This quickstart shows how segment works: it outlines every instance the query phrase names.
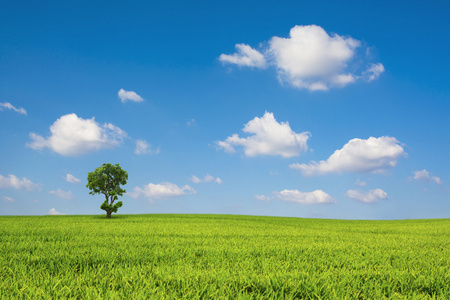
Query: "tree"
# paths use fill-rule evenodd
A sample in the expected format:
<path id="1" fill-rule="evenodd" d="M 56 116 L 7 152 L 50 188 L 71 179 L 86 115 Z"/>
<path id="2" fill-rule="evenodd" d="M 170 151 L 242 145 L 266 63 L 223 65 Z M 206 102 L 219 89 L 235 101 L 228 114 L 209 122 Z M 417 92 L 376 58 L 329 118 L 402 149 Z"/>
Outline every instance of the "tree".
<path id="1" fill-rule="evenodd" d="M 115 201 L 118 200 L 118 196 L 122 196 L 127 190 L 122 189 L 120 185 L 126 185 L 128 178 L 128 173 L 117 164 L 114 165 L 106 163 L 89 173 L 87 178 L 88 182 L 86 187 L 92 190 L 88 193 L 92 195 L 99 194 L 103 194 L 106 199 L 101 205 L 100 208 L 106 211 L 106 217 L 110 218 L 112 213 L 117 211 L 123 204 L 121 200 L 114 204 Z"/>

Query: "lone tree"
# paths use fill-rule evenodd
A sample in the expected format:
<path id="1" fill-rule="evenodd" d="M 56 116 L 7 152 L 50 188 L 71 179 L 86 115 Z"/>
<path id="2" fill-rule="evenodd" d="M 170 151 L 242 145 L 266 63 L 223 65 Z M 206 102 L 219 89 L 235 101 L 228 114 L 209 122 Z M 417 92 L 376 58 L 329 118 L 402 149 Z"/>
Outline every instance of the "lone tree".
<path id="1" fill-rule="evenodd" d="M 106 199 L 101 205 L 100 208 L 106 211 L 106 217 L 110 219 L 112 212 L 117 212 L 118 208 L 122 207 L 123 204 L 121 200 L 114 204 L 115 201 L 118 200 L 118 196 L 122 196 L 127 190 L 122 189 L 120 185 L 126 185 L 128 178 L 128 173 L 117 164 L 114 165 L 106 163 L 89 173 L 87 178 L 88 182 L 86 187 L 92 190 L 88 193 L 92 195 L 99 194 L 104 194 Z"/>

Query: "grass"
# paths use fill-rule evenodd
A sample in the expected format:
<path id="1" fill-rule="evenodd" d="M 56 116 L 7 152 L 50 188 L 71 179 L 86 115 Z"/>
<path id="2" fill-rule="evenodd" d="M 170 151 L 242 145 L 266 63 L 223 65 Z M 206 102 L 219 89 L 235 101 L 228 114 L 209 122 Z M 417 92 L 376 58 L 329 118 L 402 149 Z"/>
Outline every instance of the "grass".
<path id="1" fill-rule="evenodd" d="M 450 299 L 450 219 L 390 221 L 356 221 L 217 215 L 115 215 L 110 219 L 100 216 L 0 217 L 0 297 L 6 299 L 52 298 L 95 299 L 100 298 L 121 299 L 334 299 Z"/>

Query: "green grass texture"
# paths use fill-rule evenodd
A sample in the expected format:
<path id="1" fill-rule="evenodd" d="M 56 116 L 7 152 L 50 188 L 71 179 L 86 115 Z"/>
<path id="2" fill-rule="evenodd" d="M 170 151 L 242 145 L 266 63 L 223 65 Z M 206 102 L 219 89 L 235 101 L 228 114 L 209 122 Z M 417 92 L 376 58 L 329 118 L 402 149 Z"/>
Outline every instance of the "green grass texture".
<path id="1" fill-rule="evenodd" d="M 309 219 L 228 215 L 191 215 L 150 214 L 146 215 L 115 215 L 110 219 L 100 216 L 0 216 L 0 299 L 398 299 L 450 299 L 450 219 L 379 221 Z"/>

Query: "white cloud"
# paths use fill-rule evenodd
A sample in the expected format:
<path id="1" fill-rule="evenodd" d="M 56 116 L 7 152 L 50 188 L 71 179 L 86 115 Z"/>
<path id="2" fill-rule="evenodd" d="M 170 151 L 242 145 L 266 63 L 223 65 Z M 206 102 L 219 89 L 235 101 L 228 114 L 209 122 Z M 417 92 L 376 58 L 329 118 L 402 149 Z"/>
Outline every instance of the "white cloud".
<path id="1" fill-rule="evenodd" d="M 350 37 L 342 37 L 336 34 L 329 36 L 324 29 L 319 26 L 313 25 L 308 26 L 296 26 L 291 29 L 289 38 L 274 37 L 269 41 L 270 48 L 269 52 L 272 54 L 278 70 L 278 74 L 280 79 L 287 82 L 296 87 L 313 90 L 318 89 L 314 86 L 320 83 L 325 88 L 335 80 L 342 86 L 354 81 L 349 78 L 355 77 L 351 74 L 345 74 L 348 61 L 354 57 L 356 48 L 360 46 L 360 42 Z"/>
<path id="2" fill-rule="evenodd" d="M 120 144 L 127 135 L 124 131 L 110 123 L 106 123 L 102 125 L 96 122 L 94 118 L 90 119 L 85 119 L 79 118 L 76 114 L 72 113 L 59 118 L 50 126 L 51 136 L 46 138 L 32 132 L 30 135 L 32 141 L 26 145 L 35 150 L 40 150 L 45 148 L 49 148 L 55 152 L 64 156 L 77 156 L 102 149 L 107 148 L 111 148 Z"/>
<path id="3" fill-rule="evenodd" d="M 66 215 L 57 211 L 56 210 L 55 208 L 51 208 L 48 213 L 48 215 Z"/>
<path id="4" fill-rule="evenodd" d="M 378 78 L 384 70 L 384 66 L 380 63 L 371 63 L 368 56 L 359 56 L 356 50 L 361 47 L 361 42 L 350 37 L 336 34 L 329 35 L 322 27 L 314 25 L 292 27 L 288 38 L 273 36 L 266 45 L 267 50 L 262 53 L 244 44 L 236 44 L 238 52 L 232 55 L 223 54 L 219 57 L 220 61 L 238 65 L 263 68 L 268 64 L 275 67 L 279 81 L 300 89 L 307 89 L 311 91 L 326 90 L 332 87 L 343 87 L 364 78 L 368 81 Z M 361 71 L 360 66 L 367 69 Z"/>
<path id="5" fill-rule="evenodd" d="M 64 191 L 59 188 L 55 191 L 50 191 L 47 193 L 54 195 L 59 198 L 61 198 L 67 200 L 73 200 L 74 197 L 71 191 L 70 190 L 66 192 L 67 191 Z"/>
<path id="6" fill-rule="evenodd" d="M 359 177 L 355 183 L 355 185 L 358 185 L 363 187 L 367 185 L 367 182 L 363 181 L 360 181 Z"/>
<path id="7" fill-rule="evenodd" d="M 374 189 L 376 190 L 371 190 L 365 193 L 360 191 L 354 190 L 348 190 L 346 194 L 349 197 L 365 203 L 373 203 L 380 200 L 381 199 L 386 199 L 388 198 L 387 193 L 380 189 Z"/>
<path id="8" fill-rule="evenodd" d="M 221 54 L 219 60 L 224 63 L 228 63 L 235 64 L 240 66 L 244 66 L 260 68 L 264 68 L 266 65 L 266 61 L 263 54 L 256 50 L 245 44 L 236 44 L 235 47 L 238 52 L 231 55 Z"/>
<path id="9" fill-rule="evenodd" d="M 193 175 L 192 175 L 190 179 L 188 179 L 194 183 L 201 183 L 202 181 L 201 179 Z"/>
<path id="10" fill-rule="evenodd" d="M 260 200 L 258 201 L 266 202 L 266 203 L 270 202 L 271 198 L 267 196 L 263 195 L 255 195 L 255 197 L 254 195 L 255 199 Z"/>
<path id="11" fill-rule="evenodd" d="M 181 196 L 187 194 L 194 194 L 197 192 L 188 185 L 180 187 L 173 183 L 167 182 L 156 184 L 150 183 L 142 187 L 135 187 L 133 192 L 129 193 L 131 197 L 136 198 L 142 197 L 147 198 L 150 200 L 157 199 L 162 199 L 172 197 Z"/>
<path id="12" fill-rule="evenodd" d="M 122 103 L 125 103 L 126 101 L 141 102 L 143 101 L 143 98 L 133 91 L 125 91 L 124 89 L 120 89 L 118 93 L 119 98 L 120 98 Z"/>
<path id="13" fill-rule="evenodd" d="M 68 173 L 66 175 L 66 181 L 72 183 L 77 183 L 81 182 L 81 180 L 72 175 Z"/>
<path id="14" fill-rule="evenodd" d="M 223 183 L 222 179 L 218 178 L 220 177 L 215 177 L 209 174 L 206 174 L 203 179 L 201 179 L 198 177 L 193 175 L 188 179 L 194 183 L 212 182 L 214 181 L 215 182 L 219 184 Z"/>
<path id="15" fill-rule="evenodd" d="M 290 202 L 294 202 L 300 204 L 318 204 L 333 203 L 335 202 L 333 198 L 325 192 L 321 190 L 316 190 L 312 192 L 301 192 L 297 190 L 286 190 L 286 189 L 280 192 L 273 192 L 273 194 L 281 200 Z"/>
<path id="16" fill-rule="evenodd" d="M 34 183 L 28 179 L 27 178 L 23 178 L 21 179 L 14 175 L 9 174 L 8 177 L 4 177 L 0 174 L 0 188 L 4 188 L 25 189 L 29 191 L 30 191 L 34 189 L 39 188 L 40 185 Z"/>
<path id="17" fill-rule="evenodd" d="M 372 63 L 368 69 L 363 73 L 367 78 L 367 79 L 369 82 L 378 78 L 385 70 L 384 66 L 380 63 L 374 64 Z"/>
<path id="18" fill-rule="evenodd" d="M 290 127 L 288 122 L 284 122 L 278 123 L 274 117 L 273 113 L 266 112 L 262 118 L 256 117 L 245 125 L 243 129 L 244 132 L 251 134 L 249 137 L 241 138 L 236 133 L 229 137 L 224 141 L 217 142 L 218 146 L 228 152 L 235 152 L 234 146 L 243 146 L 245 155 L 251 157 L 261 155 L 279 155 L 283 157 L 287 157 L 298 156 L 303 151 L 307 151 L 307 141 L 310 136 L 310 132 L 295 133 Z"/>
<path id="19" fill-rule="evenodd" d="M 151 148 L 151 145 L 149 144 L 144 140 L 136 140 L 136 147 L 134 153 L 138 155 L 143 154 L 158 154 L 160 151 L 159 146 L 156 150 L 152 150 Z"/>
<path id="20" fill-rule="evenodd" d="M 371 137 L 367 140 L 355 138 L 351 140 L 341 149 L 335 151 L 326 161 L 312 162 L 309 164 L 291 164 L 290 167 L 294 169 L 299 169 L 303 174 L 308 176 L 319 175 L 330 173 L 353 172 L 360 173 L 364 172 L 381 173 L 387 169 L 396 166 L 398 159 L 406 154 L 403 148 L 399 145 L 399 141 L 393 137 L 385 136 L 379 138 Z"/>
<path id="21" fill-rule="evenodd" d="M 11 103 L 7 102 L 0 102 L 0 110 L 1 112 L 4 108 L 8 109 L 13 110 L 18 113 L 20 114 L 27 115 L 27 113 L 25 109 L 21 107 L 22 108 L 17 108 L 12 105 Z"/>
<path id="22" fill-rule="evenodd" d="M 426 182 L 435 182 L 438 184 L 442 184 L 442 181 L 439 177 L 435 176 L 431 176 L 429 172 L 425 169 L 421 170 L 423 171 L 413 171 L 414 175 L 413 179 L 416 180 Z"/>
<path id="23" fill-rule="evenodd" d="M 16 201 L 12 198 L 7 196 L 3 196 L 3 199 L 8 202 L 13 203 Z"/>

